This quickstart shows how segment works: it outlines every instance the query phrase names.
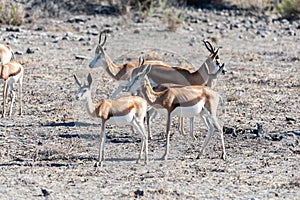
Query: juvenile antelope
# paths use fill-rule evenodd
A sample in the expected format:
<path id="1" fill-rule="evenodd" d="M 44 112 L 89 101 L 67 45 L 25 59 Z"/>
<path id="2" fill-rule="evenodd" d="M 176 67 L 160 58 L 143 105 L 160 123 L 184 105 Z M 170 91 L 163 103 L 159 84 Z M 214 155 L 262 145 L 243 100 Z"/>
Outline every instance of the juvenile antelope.
<path id="1" fill-rule="evenodd" d="M 0 65 L 5 64 L 9 62 L 13 59 L 14 59 L 14 54 L 10 46 L 4 44 L 0 44 Z"/>
<path id="2" fill-rule="evenodd" d="M 92 78 L 90 73 L 87 78 L 87 84 L 82 84 L 79 80 L 75 74 L 74 76 L 75 80 L 79 88 L 79 89 L 75 99 L 85 101 L 85 106 L 89 115 L 93 117 L 100 118 L 101 122 L 101 126 L 100 143 L 99 150 L 98 161 L 94 166 L 101 166 L 104 159 L 104 146 L 106 135 L 106 124 L 112 124 L 120 126 L 127 125 L 131 125 L 141 134 L 142 138 L 141 150 L 137 162 L 140 162 L 145 146 L 145 163 L 148 164 L 148 137 L 146 133 L 145 134 L 144 120 L 146 116 L 147 108 L 147 102 L 143 98 L 136 96 L 132 96 L 122 97 L 111 100 L 104 100 L 97 104 L 92 103 L 91 90 Z"/>
<path id="3" fill-rule="evenodd" d="M 169 150 L 170 130 L 171 122 L 173 116 L 177 115 L 180 117 L 193 117 L 197 115 L 201 115 L 208 129 L 208 134 L 205 139 L 204 144 L 200 153 L 197 157 L 200 157 L 210 140 L 210 139 L 214 132 L 214 128 L 217 128 L 220 133 L 221 137 L 222 147 L 222 158 L 225 159 L 226 155 L 222 128 L 220 125 L 216 116 L 219 99 L 220 98 L 219 94 L 210 88 L 205 86 L 188 86 L 177 88 L 168 88 L 164 91 L 158 92 L 153 91 L 152 87 L 149 80 L 147 76 L 151 71 L 151 65 L 144 65 L 140 67 L 140 72 L 127 86 L 127 91 L 132 92 L 140 89 L 145 99 L 147 100 L 148 104 L 157 109 L 163 109 L 167 110 L 166 142 L 166 147 L 163 159 L 167 159 Z"/>
<path id="4" fill-rule="evenodd" d="M 18 88 L 19 94 L 19 114 L 22 115 L 22 84 L 24 72 L 23 66 L 18 62 L 16 61 L 11 61 L 7 63 L 0 66 L 0 79 L 4 79 L 3 96 L 3 102 L 2 117 L 5 117 L 5 113 L 6 113 L 5 107 L 8 90 L 10 90 L 12 96 L 11 101 L 9 112 L 9 116 L 11 116 L 12 112 L 13 104 L 15 100 L 14 82 L 15 83 L 19 82 L 19 90 Z"/>

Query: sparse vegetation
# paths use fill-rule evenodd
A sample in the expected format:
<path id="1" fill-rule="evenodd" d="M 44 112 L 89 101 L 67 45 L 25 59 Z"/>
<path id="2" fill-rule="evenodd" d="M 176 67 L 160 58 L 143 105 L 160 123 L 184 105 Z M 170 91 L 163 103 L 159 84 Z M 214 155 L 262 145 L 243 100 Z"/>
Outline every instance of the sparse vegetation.
<path id="1" fill-rule="evenodd" d="M 300 19 L 300 0 L 283 0 L 282 2 L 277 5 L 277 9 L 280 14 L 285 18 L 292 19 Z"/>
<path id="2" fill-rule="evenodd" d="M 0 24 L 16 25 L 17 26 L 21 25 L 23 23 L 24 13 L 22 8 L 17 3 L 9 1 L 1 0 L 0 3 Z"/>
<path id="3" fill-rule="evenodd" d="M 171 31 L 176 31 L 179 25 L 183 24 L 184 20 L 184 19 L 181 14 L 182 13 L 177 13 L 172 10 L 173 11 L 168 12 L 165 14 L 164 15 L 164 19 L 167 23 L 167 28 Z"/>

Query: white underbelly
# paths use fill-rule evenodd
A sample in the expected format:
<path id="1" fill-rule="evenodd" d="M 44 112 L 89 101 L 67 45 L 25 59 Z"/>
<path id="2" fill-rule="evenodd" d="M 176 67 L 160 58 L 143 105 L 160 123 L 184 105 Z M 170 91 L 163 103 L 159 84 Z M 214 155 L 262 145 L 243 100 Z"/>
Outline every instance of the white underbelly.
<path id="1" fill-rule="evenodd" d="M 199 114 L 200 114 L 201 110 L 202 110 L 204 105 L 204 101 L 202 100 L 201 99 L 198 103 L 192 106 L 184 107 L 176 107 L 171 113 L 172 116 L 174 116 L 176 115 L 180 117 L 193 117 Z"/>
<path id="2" fill-rule="evenodd" d="M 21 74 L 20 73 L 14 76 L 12 76 L 7 79 L 7 83 L 9 84 L 13 84 L 17 82 L 20 78 Z"/>
<path id="3" fill-rule="evenodd" d="M 114 116 L 110 117 L 107 121 L 108 124 L 113 124 L 119 126 L 123 126 L 131 124 L 133 120 L 133 118 L 135 114 L 135 110 L 133 108 L 128 114 L 121 116 Z"/>

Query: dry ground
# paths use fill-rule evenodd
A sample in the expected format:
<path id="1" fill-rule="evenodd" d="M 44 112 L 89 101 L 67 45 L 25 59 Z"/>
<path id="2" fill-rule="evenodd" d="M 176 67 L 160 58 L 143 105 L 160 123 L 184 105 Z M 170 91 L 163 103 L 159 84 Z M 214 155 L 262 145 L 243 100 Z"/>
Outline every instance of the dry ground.
<path id="1" fill-rule="evenodd" d="M 68 19 L 38 19 L 33 23 L 23 25 L 19 30 L 7 30 L 5 26 L 1 27 L 1 40 L 10 44 L 17 53 L 17 57 L 25 66 L 24 93 L 24 116 L 19 116 L 15 112 L 12 118 L 1 119 L 0 124 L 0 199 L 152 199 L 299 199 L 300 193 L 299 152 L 300 89 L 299 56 L 300 52 L 299 25 L 282 21 L 271 22 L 263 18 L 243 14 L 233 15 L 209 11 L 189 11 L 186 15 L 187 21 L 174 32 L 168 31 L 166 23 L 157 16 L 150 17 L 142 23 L 136 23 L 122 18 L 107 16 L 79 16 L 77 22 L 68 22 Z M 172 130 L 175 134 L 171 138 L 170 157 L 168 161 L 161 161 L 164 149 L 164 132 L 166 120 L 165 116 L 159 115 L 153 124 L 154 138 L 150 140 L 149 153 L 150 161 L 148 165 L 134 163 L 139 151 L 140 138 L 138 134 L 132 134 L 129 127 L 118 128 L 109 125 L 104 167 L 95 169 L 93 166 L 98 153 L 99 121 L 88 117 L 81 103 L 73 100 L 77 89 L 72 76 L 75 72 L 83 79 L 90 71 L 94 77 L 93 94 L 94 101 L 108 98 L 117 85 L 111 78 L 100 70 L 88 68 L 88 63 L 93 57 L 95 47 L 98 41 L 97 33 L 105 28 L 110 30 L 106 46 L 107 53 L 120 65 L 128 57 L 136 61 L 141 52 L 153 54 L 175 65 L 183 58 L 197 68 L 209 54 L 200 40 L 220 34 L 220 57 L 226 64 L 227 74 L 219 78 L 217 89 L 222 95 L 224 102 L 219 111 L 219 117 L 226 127 L 235 129 L 235 134 L 229 130 L 225 135 L 225 144 L 228 157 L 226 161 L 220 159 L 221 152 L 219 135 L 215 134 L 205 154 L 200 159 L 196 159 L 207 131 L 198 118 L 195 124 L 196 142 L 189 137 L 178 134 L 175 121 Z M 257 123 L 262 125 L 264 132 L 259 138 L 255 133 Z M 188 18 L 198 20 L 193 23 Z"/>

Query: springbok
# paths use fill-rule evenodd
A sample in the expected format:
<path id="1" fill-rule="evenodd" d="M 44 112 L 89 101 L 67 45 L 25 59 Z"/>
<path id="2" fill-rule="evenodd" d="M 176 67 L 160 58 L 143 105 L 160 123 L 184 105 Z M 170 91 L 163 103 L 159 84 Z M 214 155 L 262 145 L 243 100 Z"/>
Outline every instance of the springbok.
<path id="1" fill-rule="evenodd" d="M 97 46 L 95 51 L 95 55 L 91 62 L 89 63 L 89 67 L 92 68 L 104 67 L 105 71 L 114 79 L 118 81 L 119 85 L 118 87 L 113 93 L 110 98 L 113 99 L 123 90 L 127 81 L 129 80 L 131 72 L 133 69 L 139 66 L 139 62 L 131 62 L 120 65 L 119 66 L 113 63 L 112 59 L 110 58 L 104 50 L 104 46 L 106 42 L 107 37 L 105 31 L 104 31 L 99 34 L 99 42 Z M 153 66 L 157 66 L 155 65 L 161 66 L 172 67 L 170 66 L 169 66 L 165 63 L 161 61 L 146 61 L 145 64 L 150 64 Z M 104 37 L 103 42 L 102 40 L 102 36 Z"/>
<path id="2" fill-rule="evenodd" d="M 144 64 L 151 64 L 152 66 L 151 70 L 148 76 L 153 86 L 164 84 L 168 83 L 181 85 L 185 86 L 190 85 L 206 85 L 210 87 L 213 87 L 216 80 L 221 71 L 224 75 L 226 71 L 223 63 L 221 66 L 220 59 L 218 54 L 219 48 L 214 48 L 209 42 L 204 40 L 205 46 L 210 53 L 209 57 L 206 60 L 199 69 L 193 72 L 186 69 L 182 67 L 173 67 L 161 61 L 145 61 Z M 106 42 L 106 32 L 101 32 L 99 36 L 99 42 L 95 51 L 95 55 L 93 59 L 89 64 L 89 68 L 96 68 L 102 66 L 111 77 L 119 82 L 119 86 L 113 93 L 111 97 L 112 99 L 116 97 L 125 87 L 127 83 L 125 82 L 131 81 L 129 77 L 134 77 L 139 70 L 135 70 L 140 64 L 140 62 L 130 62 L 119 66 L 113 63 L 112 59 L 108 56 L 104 50 L 104 46 Z M 180 133 L 185 135 L 183 125 L 183 119 L 181 118 L 179 122 L 179 130 L 182 132 Z M 149 136 L 151 139 L 151 134 L 149 131 Z M 102 35 L 104 38 L 102 41 Z M 191 125 L 194 122 L 190 122 Z"/>
<path id="3" fill-rule="evenodd" d="M 148 64 L 152 65 L 152 69 L 148 76 L 154 85 L 157 85 L 165 83 L 173 83 L 181 85 L 205 85 L 212 86 L 212 81 L 216 78 L 209 77 L 207 72 L 212 74 L 218 72 L 221 66 L 224 74 L 225 72 L 224 64 L 220 66 L 220 61 L 218 53 L 219 48 L 215 49 L 213 47 L 208 41 L 203 41 L 206 47 L 210 53 L 209 57 L 198 70 L 192 72 L 182 67 L 173 67 L 161 61 L 154 60 L 150 61 L 145 61 L 144 64 Z M 119 82 L 119 86 L 114 92 L 110 98 L 115 98 L 117 94 L 121 92 L 125 85 L 125 84 L 130 78 L 131 73 L 135 71 L 132 71 L 139 66 L 139 62 L 129 62 L 119 66 L 113 63 L 112 59 L 110 58 L 104 50 L 104 46 L 106 42 L 107 37 L 104 31 L 99 34 L 99 41 L 95 51 L 95 56 L 89 64 L 89 68 L 96 68 L 102 66 L 105 70 L 111 77 Z M 102 36 L 104 37 L 102 42 Z"/>
<path id="4" fill-rule="evenodd" d="M 14 54 L 10 46 L 4 44 L 0 44 L 0 65 L 6 64 L 7 63 L 14 59 Z"/>
<path id="5" fill-rule="evenodd" d="M 15 100 L 14 82 L 15 83 L 19 82 L 19 90 L 18 88 L 19 94 L 19 114 L 22 115 L 22 86 L 24 71 L 23 66 L 18 62 L 14 60 L 0 66 L 0 79 L 4 79 L 3 96 L 3 102 L 2 117 L 5 117 L 5 111 L 6 113 L 5 107 L 8 90 L 9 89 L 12 95 L 9 114 L 10 117 L 12 113 L 13 104 Z"/>
<path id="6" fill-rule="evenodd" d="M 220 95 L 215 91 L 209 87 L 203 86 L 188 86 L 182 87 L 168 88 L 164 91 L 158 92 L 153 91 L 152 87 L 149 80 L 147 76 L 151 71 L 151 65 L 144 65 L 139 68 L 140 72 L 127 86 L 127 92 L 133 92 L 140 89 L 145 99 L 147 100 L 148 104 L 157 109 L 163 109 L 167 110 L 166 142 L 166 148 L 162 159 L 166 160 L 168 156 L 169 149 L 170 133 L 170 128 L 173 116 L 177 115 L 180 117 L 193 117 L 200 114 L 206 125 L 208 129 L 208 134 L 205 139 L 204 144 L 198 156 L 198 158 L 202 155 L 214 132 L 214 128 L 217 128 L 220 133 L 221 137 L 222 147 L 222 157 L 225 161 L 226 155 L 222 128 L 220 125 L 216 116 Z"/>
<path id="7" fill-rule="evenodd" d="M 94 166 L 102 166 L 102 162 L 104 161 L 104 146 L 106 135 L 106 124 L 122 125 L 131 125 L 141 134 L 142 138 L 141 150 L 137 162 L 141 160 L 142 155 L 145 145 L 145 163 L 148 164 L 148 137 L 146 133 L 145 134 L 144 120 L 146 116 L 147 108 L 147 102 L 143 98 L 136 96 L 129 96 L 121 97 L 111 100 L 104 100 L 97 104 L 92 103 L 91 91 L 92 77 L 90 73 L 87 78 L 87 84 L 82 84 L 76 75 L 74 75 L 75 80 L 79 88 L 79 89 L 75 99 L 85 101 L 85 106 L 89 115 L 92 117 L 100 118 L 101 122 L 101 126 L 100 143 L 99 150 L 98 161 Z"/>
<path id="8" fill-rule="evenodd" d="M 157 85 L 152 89 L 156 92 L 158 92 L 163 91 L 169 88 L 176 88 L 185 87 L 185 85 L 181 85 L 172 83 L 164 83 Z M 205 71 L 205 74 L 207 74 L 207 78 L 209 83 L 210 83 L 209 88 L 215 79 L 216 80 L 218 76 L 222 71 L 223 74 L 224 67 L 224 63 L 219 69 L 219 70 L 214 73 L 209 73 L 207 67 L 205 66 L 203 67 Z M 152 119 L 155 115 L 154 113 L 156 112 L 155 109 L 151 109 L 146 113 L 148 114 L 147 118 L 148 130 L 150 140 L 152 138 L 151 129 L 150 122 L 151 124 L 151 117 Z M 134 69 L 132 73 L 131 74 L 130 81 L 126 84 L 130 85 L 131 84 L 130 82 L 136 78 L 134 77 L 137 77 L 139 72 L 142 71 L 140 67 L 143 65 L 144 65 L 143 58 L 139 58 L 139 63 L 141 63 L 139 67 Z M 179 118 L 179 128 L 178 126 L 179 131 L 182 135 L 186 135 L 184 129 L 184 118 L 180 117 Z M 196 140 L 196 138 L 193 132 L 193 127 L 194 119 L 192 116 L 190 119 L 190 136 Z"/>

